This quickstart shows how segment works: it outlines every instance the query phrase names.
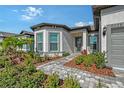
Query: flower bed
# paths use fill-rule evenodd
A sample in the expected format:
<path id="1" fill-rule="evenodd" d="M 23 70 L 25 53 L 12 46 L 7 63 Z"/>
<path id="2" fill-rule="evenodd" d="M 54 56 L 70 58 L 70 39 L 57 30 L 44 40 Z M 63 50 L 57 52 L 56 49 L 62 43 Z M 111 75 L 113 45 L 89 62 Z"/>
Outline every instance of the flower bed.
<path id="1" fill-rule="evenodd" d="M 102 53 L 96 53 L 94 54 L 80 55 L 72 60 L 68 62 L 65 64 L 63 65 L 65 66 L 73 68 L 76 68 L 81 70 L 90 72 L 98 75 L 102 75 L 115 77 L 114 73 L 113 72 L 111 67 L 108 67 L 104 64 L 106 63 L 105 59 L 106 61 L 104 54 Z"/>
<path id="2" fill-rule="evenodd" d="M 73 68 L 76 68 L 81 70 L 86 71 L 99 75 L 103 75 L 110 76 L 114 77 L 115 76 L 113 72 L 112 73 L 112 68 L 107 67 L 102 69 L 97 69 L 95 65 L 90 67 L 83 66 L 85 65 L 82 63 L 80 65 L 76 65 L 75 61 L 73 60 L 72 60 L 67 63 L 63 65 L 65 66 Z"/>

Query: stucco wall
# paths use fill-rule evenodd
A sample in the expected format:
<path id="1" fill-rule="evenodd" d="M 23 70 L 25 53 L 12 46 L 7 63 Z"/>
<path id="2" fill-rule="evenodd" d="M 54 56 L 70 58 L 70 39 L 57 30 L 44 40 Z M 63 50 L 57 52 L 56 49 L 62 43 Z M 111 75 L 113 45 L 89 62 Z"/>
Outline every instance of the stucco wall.
<path id="1" fill-rule="evenodd" d="M 73 38 L 69 32 L 67 31 L 63 31 L 62 38 L 62 43 L 63 49 L 62 47 L 63 51 L 66 51 L 71 53 L 74 52 L 73 39 Z"/>
<path id="2" fill-rule="evenodd" d="M 103 36 L 103 27 L 110 24 L 114 24 L 124 22 L 124 6 L 116 6 L 106 9 L 102 10 L 101 13 L 101 49 L 102 51 L 106 51 L 107 47 L 106 49 L 106 36 Z"/>
<path id="3" fill-rule="evenodd" d="M 73 41 L 71 35 L 70 36 L 69 32 L 62 28 L 55 28 L 43 27 L 45 28 L 34 32 L 35 46 L 34 45 L 35 49 L 34 47 L 35 51 L 36 51 L 36 33 L 41 32 L 43 32 L 44 37 L 43 38 L 43 52 L 49 52 L 49 48 L 48 45 L 49 47 L 48 36 L 49 32 L 56 32 L 60 33 L 60 52 L 63 52 L 64 51 L 72 53 L 73 44 L 72 41 Z"/>

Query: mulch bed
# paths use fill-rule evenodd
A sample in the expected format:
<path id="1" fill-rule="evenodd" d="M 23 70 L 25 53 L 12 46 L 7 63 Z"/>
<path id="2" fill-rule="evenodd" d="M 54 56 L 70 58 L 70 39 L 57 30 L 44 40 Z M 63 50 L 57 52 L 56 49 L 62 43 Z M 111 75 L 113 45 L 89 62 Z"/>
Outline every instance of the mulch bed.
<path id="1" fill-rule="evenodd" d="M 108 67 L 106 67 L 102 69 L 97 69 L 95 65 L 91 66 L 92 67 L 87 67 L 82 63 L 79 65 L 76 64 L 74 60 L 74 59 L 70 61 L 63 65 L 65 66 L 73 68 L 76 68 L 81 70 L 86 71 L 99 75 L 104 76 L 105 75 L 106 76 L 110 76 L 115 77 L 114 72 L 113 74 L 112 68 Z"/>
<path id="2" fill-rule="evenodd" d="M 51 59 L 47 60 L 43 62 L 34 63 L 34 64 L 36 67 L 50 62 L 56 60 L 61 59 L 59 58 L 63 58 L 61 57 L 57 56 L 59 57 L 54 57 Z"/>

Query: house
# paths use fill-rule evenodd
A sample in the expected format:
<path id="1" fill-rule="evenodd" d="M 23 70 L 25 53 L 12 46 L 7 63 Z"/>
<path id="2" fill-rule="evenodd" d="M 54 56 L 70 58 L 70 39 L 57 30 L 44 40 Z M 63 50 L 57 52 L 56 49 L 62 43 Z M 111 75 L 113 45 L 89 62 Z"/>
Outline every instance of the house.
<path id="1" fill-rule="evenodd" d="M 118 5 L 120 6 L 114 5 L 104 5 L 100 6 L 98 5 L 94 5 L 96 6 L 92 6 L 94 15 L 95 30 L 98 30 L 99 32 L 99 50 L 103 52 L 104 50 L 107 53 L 108 65 L 111 66 L 116 69 L 124 70 L 124 6 Z"/>
<path id="2" fill-rule="evenodd" d="M 34 33 L 32 32 L 27 31 L 23 30 L 19 33 L 21 34 L 16 35 L 16 37 L 21 38 L 33 38 L 34 40 Z M 31 44 L 33 45 L 24 44 L 22 48 L 22 50 L 26 52 L 30 51 L 34 51 L 34 43 Z"/>
<path id="3" fill-rule="evenodd" d="M 89 52 L 98 51 L 99 47 L 97 43 L 98 43 L 98 32 L 94 30 L 92 26 L 88 26 L 78 27 L 71 28 L 65 25 L 61 24 L 46 23 L 43 23 L 32 26 L 31 28 L 34 32 L 34 51 L 38 52 L 42 54 L 47 54 L 51 55 L 55 54 L 62 55 L 63 52 L 67 52 L 72 53 L 79 52 L 83 50 L 88 50 Z"/>
<path id="4" fill-rule="evenodd" d="M 87 50 L 89 54 L 90 53 L 97 51 L 106 52 L 106 56 L 108 61 L 108 64 L 107 65 L 112 67 L 116 69 L 120 69 L 120 70 L 124 69 L 124 17 L 124 6 L 110 5 L 96 5 L 92 6 L 94 22 L 94 24 L 93 26 L 89 26 L 77 27 L 71 28 L 67 26 L 62 24 L 44 23 L 38 24 L 31 27 L 31 28 L 34 32 L 34 51 L 38 52 L 42 54 L 57 54 L 62 55 L 63 52 L 67 52 L 72 53 L 79 52 L 83 50 Z"/>
<path id="5" fill-rule="evenodd" d="M 17 35 L 18 34 L 8 32 L 4 32 L 0 31 L 0 42 L 2 42 L 4 38 Z"/>
<path id="6" fill-rule="evenodd" d="M 3 40 L 7 37 L 14 36 L 18 34 L 8 32 L 4 32 L 0 31 L 0 49 L 2 49 L 1 45 Z"/>

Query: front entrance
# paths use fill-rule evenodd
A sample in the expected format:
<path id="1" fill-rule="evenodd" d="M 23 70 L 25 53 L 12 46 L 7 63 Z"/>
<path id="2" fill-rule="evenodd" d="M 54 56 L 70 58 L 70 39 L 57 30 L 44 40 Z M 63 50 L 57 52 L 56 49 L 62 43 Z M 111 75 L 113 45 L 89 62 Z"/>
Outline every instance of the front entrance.
<path id="1" fill-rule="evenodd" d="M 76 51 L 81 51 L 82 45 L 82 37 L 81 36 L 79 37 L 75 37 L 75 43 Z"/>

